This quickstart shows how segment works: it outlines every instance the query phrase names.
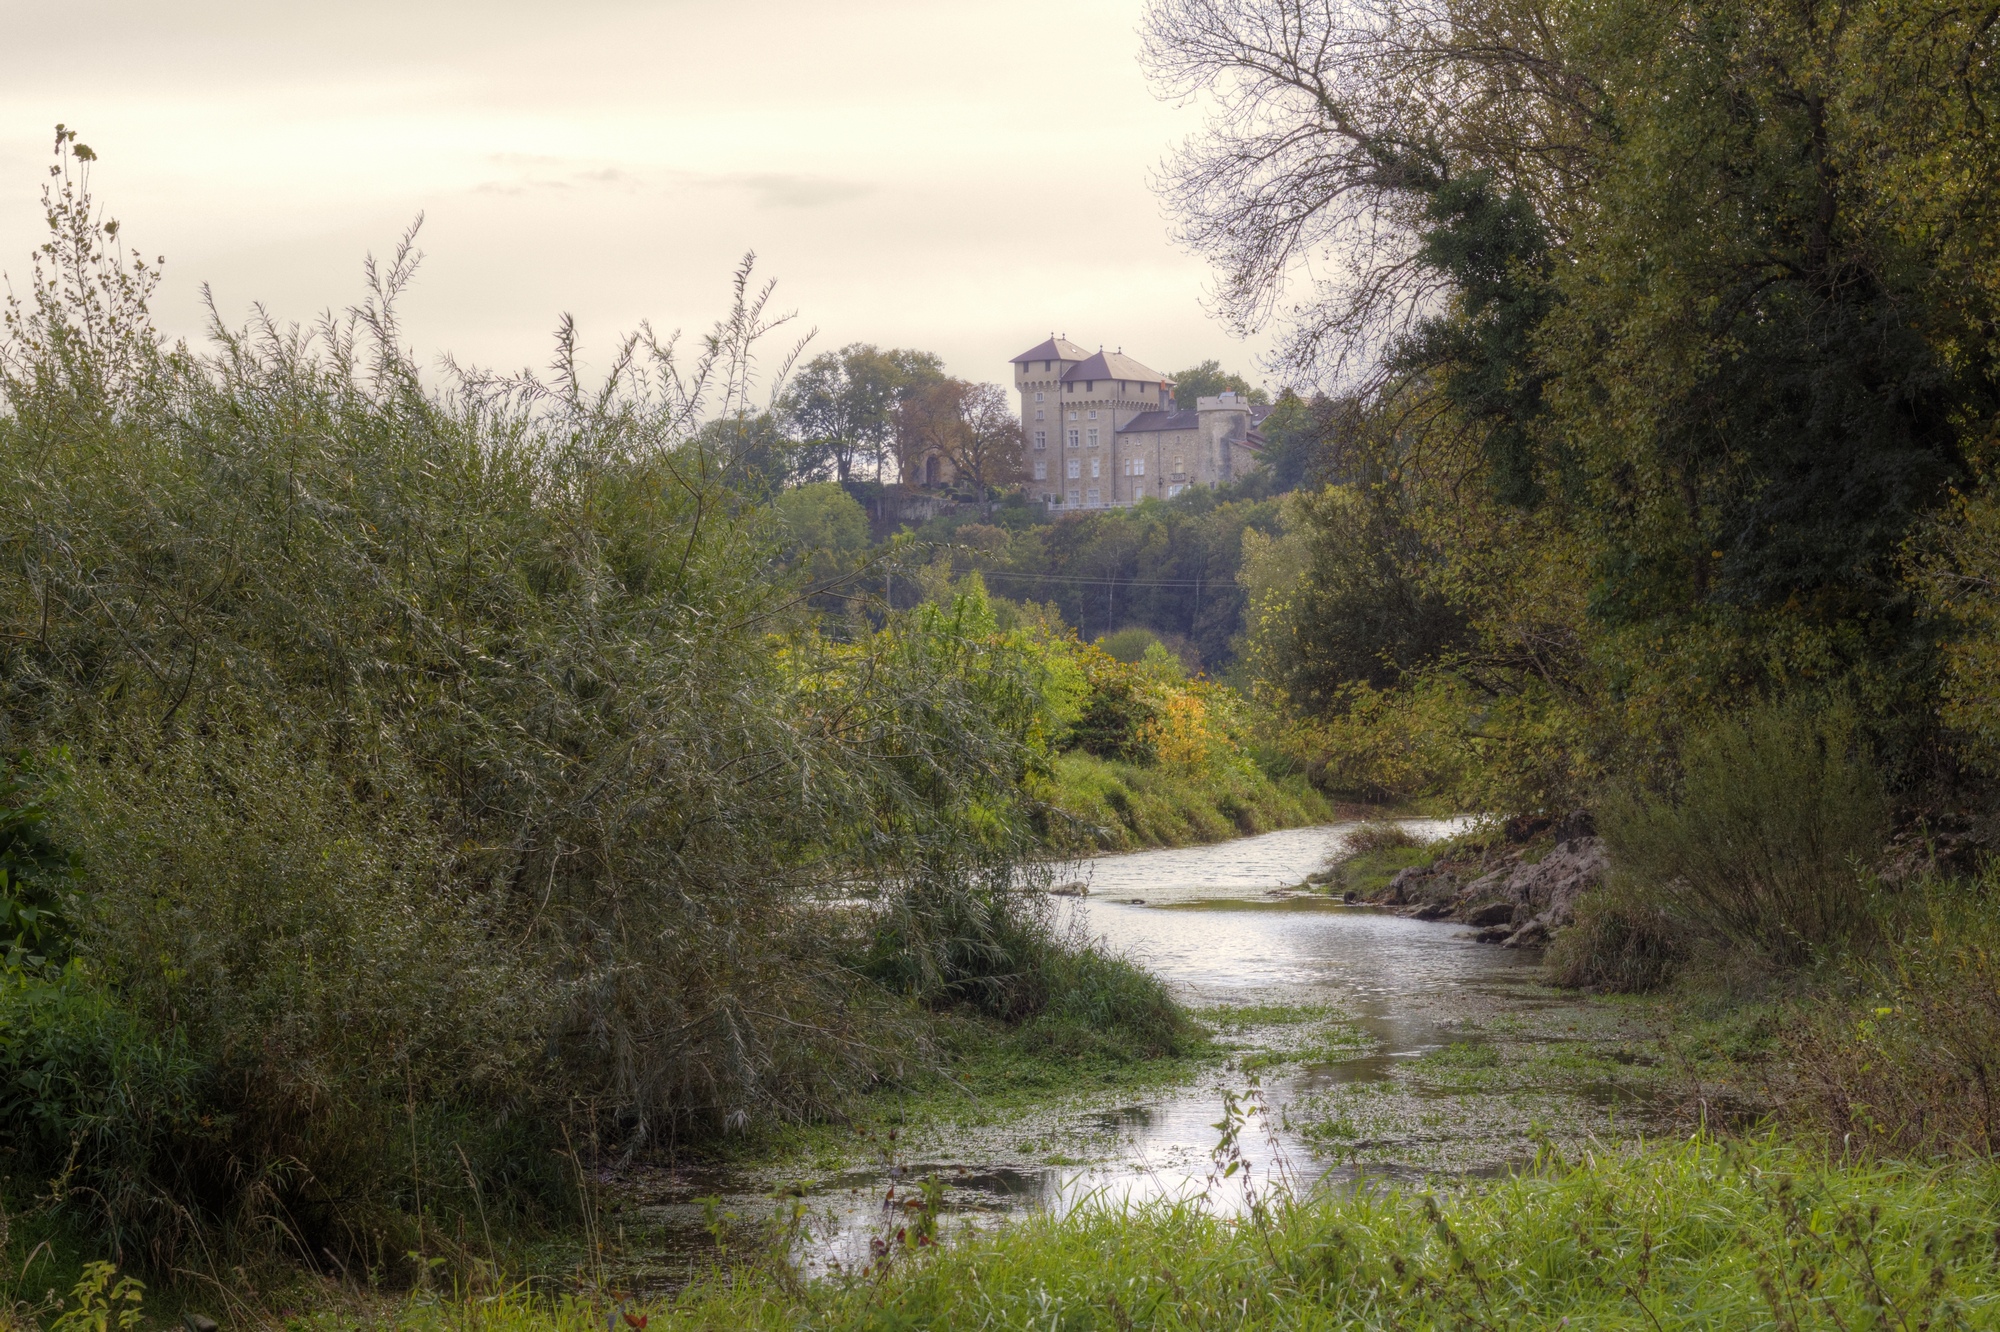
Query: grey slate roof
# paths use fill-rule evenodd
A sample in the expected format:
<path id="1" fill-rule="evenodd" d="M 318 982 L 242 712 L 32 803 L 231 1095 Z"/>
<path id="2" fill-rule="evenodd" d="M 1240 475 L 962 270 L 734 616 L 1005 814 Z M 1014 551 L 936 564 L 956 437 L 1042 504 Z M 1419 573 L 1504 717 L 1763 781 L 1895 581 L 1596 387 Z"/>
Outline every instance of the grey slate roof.
<path id="1" fill-rule="evenodd" d="M 1066 372 L 1063 377 L 1066 382 L 1111 380 L 1166 383 L 1166 377 L 1119 352 L 1107 353 L 1100 350 Z"/>
<path id="2" fill-rule="evenodd" d="M 1198 424 L 1199 413 L 1193 409 L 1173 411 L 1158 411 L 1141 413 L 1119 429 L 1118 433 L 1194 430 Z M 1262 436 L 1255 433 L 1255 429 L 1273 410 L 1269 405 L 1248 405 L 1247 409 L 1253 436 L 1261 442 Z"/>
<path id="3" fill-rule="evenodd" d="M 1180 411 L 1156 411 L 1141 413 L 1119 429 L 1117 433 L 1194 430 L 1198 424 L 1198 413 L 1192 409 Z"/>
<path id="4" fill-rule="evenodd" d="M 1085 348 L 1065 339 L 1052 337 L 1037 346 L 1013 358 L 1010 363 L 1015 364 L 1034 361 L 1083 361 L 1092 354 Z"/>

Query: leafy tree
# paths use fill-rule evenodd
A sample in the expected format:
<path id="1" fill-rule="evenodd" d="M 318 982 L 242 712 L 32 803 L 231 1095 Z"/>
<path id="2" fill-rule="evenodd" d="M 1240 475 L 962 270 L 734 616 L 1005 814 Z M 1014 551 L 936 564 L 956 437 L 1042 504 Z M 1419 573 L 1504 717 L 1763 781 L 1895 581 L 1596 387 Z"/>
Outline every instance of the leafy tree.
<path id="1" fill-rule="evenodd" d="M 1494 707 L 1514 708 L 1526 734 L 1581 736 L 1570 778 L 1671 753 L 1677 720 L 1796 687 L 1851 689 L 1905 782 L 1935 749 L 1936 640 L 1949 621 L 1917 615 L 1903 555 L 1954 492 L 1978 482 L 1967 464 L 2000 421 L 2000 309 L 1990 256 L 2000 249 L 2000 75 L 1994 23 L 1944 0 L 1897 6 L 1834 0 L 1776 9 L 1753 0 L 1704 0 L 1675 10 L 1624 0 L 1552 8 L 1535 0 L 1490 0 L 1423 10 L 1377 0 L 1332 7 L 1291 0 L 1154 0 L 1147 23 L 1148 62 L 1169 91 L 1213 93 L 1217 113 L 1168 174 L 1187 240 L 1218 262 L 1223 307 L 1247 328 L 1264 319 L 1291 283 L 1278 353 L 1304 383 L 1346 381 L 1359 414 L 1378 433 L 1415 545 L 1396 557 L 1400 578 L 1447 600 L 1465 629 L 1461 646 L 1418 674 L 1445 682 L 1492 748 Z M 1316 549 L 1339 547 L 1345 505 L 1299 513 Z M 1345 614 L 1299 597 L 1300 615 Z M 1403 656 L 1385 628 L 1384 659 Z"/>
<path id="2" fill-rule="evenodd" d="M 880 459 L 888 441 L 898 378 L 896 367 L 876 347 L 853 343 L 839 351 L 823 353 L 806 364 L 795 376 L 780 406 L 789 429 L 800 442 L 800 471 L 806 476 L 830 475 L 845 483 L 860 464 Z"/>
<path id="3" fill-rule="evenodd" d="M 984 509 L 993 488 L 1022 480 L 1021 432 L 1006 389 L 945 377 L 913 388 L 898 405 L 896 425 L 899 455 L 905 477 L 920 476 L 929 459 L 936 458 L 956 482 L 969 486 Z"/>
<path id="4" fill-rule="evenodd" d="M 1252 385 L 1241 376 L 1224 370 L 1218 361 L 1210 359 L 1168 377 L 1175 383 L 1175 407 L 1184 410 L 1196 408 L 1198 397 L 1213 396 L 1232 391 L 1254 404 L 1268 404 L 1270 400 L 1267 391 Z"/>
<path id="5" fill-rule="evenodd" d="M 868 547 L 870 535 L 866 511 L 838 483 L 812 482 L 786 490 L 774 498 L 773 507 L 785 526 L 787 546 L 798 551 L 825 552 L 838 556 L 853 556 Z"/>

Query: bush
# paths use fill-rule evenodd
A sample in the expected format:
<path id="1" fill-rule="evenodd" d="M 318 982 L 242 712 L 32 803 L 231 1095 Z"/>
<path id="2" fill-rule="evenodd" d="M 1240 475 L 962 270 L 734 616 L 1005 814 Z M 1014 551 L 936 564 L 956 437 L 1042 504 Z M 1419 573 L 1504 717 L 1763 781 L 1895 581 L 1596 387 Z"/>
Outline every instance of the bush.
<path id="1" fill-rule="evenodd" d="M 1855 732 L 1853 716 L 1842 708 L 1795 703 L 1758 708 L 1738 720 L 1723 720 L 1694 735 L 1682 751 L 1679 789 L 1663 793 L 1621 792 L 1602 801 L 1599 819 L 1616 872 L 1678 922 L 1792 965 L 1844 940 L 1867 922 L 1862 873 L 1882 848 L 1887 819 L 1884 797 Z"/>
<path id="2" fill-rule="evenodd" d="M 1990 868 L 1976 881 L 1928 881 L 1912 886 L 1901 899 L 1882 900 L 1883 940 L 1877 953 L 1852 960 L 1846 983 L 1792 1013 L 1781 1031 L 1796 1072 L 1796 1088 L 1786 1107 L 1791 1116 L 1851 1150 L 1990 1156 L 2000 1152 L 2000 870 Z"/>
<path id="3" fill-rule="evenodd" d="M 0 1145 L 16 1187 L 43 1186 L 56 1205 L 79 1208 L 117 1261 L 166 1262 L 201 1219 L 202 1204 L 222 1186 L 220 1142 L 229 1126 L 202 1112 L 209 1072 L 177 1034 L 158 1037 L 76 961 L 58 969 L 0 968 Z"/>
<path id="4" fill-rule="evenodd" d="M 861 926 L 833 901 L 859 881 L 879 890 L 917 996 L 999 995 L 1041 919 L 1018 906 L 1017 872 L 1038 854 L 1020 782 L 1039 760 L 1047 680 L 978 605 L 922 609 L 845 644 L 825 640 L 797 604 L 767 517 L 723 482 L 741 460 L 706 449 L 692 428 L 720 399 L 741 403 L 762 305 L 740 271 L 737 306 L 694 366 L 645 337 L 630 340 L 605 385 L 580 384 L 565 334 L 552 381 L 420 372 L 394 319 L 411 252 L 380 268 L 363 307 L 311 329 L 219 327 L 205 352 L 163 343 L 146 318 L 152 272 L 130 266 L 65 155 L 46 199 L 53 236 L 0 359 L 0 746 L 44 753 L 69 746 L 75 780 L 48 797 L 47 833 L 78 858 L 78 876 L 54 881 L 75 955 L 110 989 L 8 1039 L 28 1078 L 46 1045 L 110 1100 L 156 1097 L 143 1050 L 185 1051 L 224 1137 L 198 1188 L 131 1161 L 118 1168 L 159 1188 L 147 1249 L 169 1262 L 193 1215 L 373 1265 L 471 1175 L 520 1186 L 525 1208 L 565 1134 L 582 1151 L 619 1152 L 839 1109 L 905 1051 L 911 1006 L 836 964 Z M 8 882 L 10 934 L 28 905 Z M 127 1134 L 142 1162 L 164 1138 Z M 51 1121 L 116 1123 L 89 1108 Z"/>
<path id="5" fill-rule="evenodd" d="M 1125 1060 L 1184 1054 L 1198 1040 L 1198 1030 L 1184 1009 L 1172 1000 L 1162 981 L 1125 959 L 1109 956 L 1094 947 L 1072 941 L 1044 952 L 1030 997 L 1037 1006 L 1032 1018 L 1023 1024 L 1016 1039 L 1024 1049 L 1073 1057 L 1096 1057 Z"/>
<path id="6" fill-rule="evenodd" d="M 1576 905 L 1573 924 L 1557 935 L 1545 958 L 1548 982 L 1559 987 L 1631 993 L 1653 990 L 1670 981 L 1687 958 L 1686 933 L 1655 900 L 1622 881 L 1582 896 Z"/>
<path id="7" fill-rule="evenodd" d="M 1394 849 L 1415 848 L 1423 844 L 1401 824 L 1386 820 L 1366 823 L 1348 835 L 1343 844 L 1342 853 L 1351 856 Z"/>

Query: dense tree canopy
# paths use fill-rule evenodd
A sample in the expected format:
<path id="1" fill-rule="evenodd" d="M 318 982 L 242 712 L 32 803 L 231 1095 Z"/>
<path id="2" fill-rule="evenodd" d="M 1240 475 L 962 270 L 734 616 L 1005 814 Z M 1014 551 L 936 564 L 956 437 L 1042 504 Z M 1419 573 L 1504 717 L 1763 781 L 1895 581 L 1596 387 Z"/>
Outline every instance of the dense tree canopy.
<path id="1" fill-rule="evenodd" d="M 1212 94 L 1215 114 L 1167 178 L 1187 239 L 1218 263 L 1224 308 L 1246 329 L 1276 319 L 1288 376 L 1342 390 L 1366 426 L 1320 436 L 1389 484 L 1398 582 L 1446 602 L 1465 633 L 1459 648 L 1419 668 L 1388 626 L 1371 662 L 1397 661 L 1405 697 L 1446 676 L 1464 686 L 1467 728 L 1494 742 L 1493 701 L 1539 699 L 1519 715 L 1578 737 L 1567 770 L 1580 779 L 1617 751 L 1653 752 L 1683 719 L 1764 693 L 1835 689 L 1859 697 L 1903 782 L 1944 775 L 1934 698 L 1940 668 L 1968 669 L 1975 654 L 1936 647 L 1978 600 L 1937 561 L 1920 589 L 1910 562 L 1955 497 L 1975 487 L 2000 408 L 1992 257 L 2000 160 L 1991 120 L 2000 87 L 1992 10 L 1949 3 L 1712 1 L 1665 9 L 1631 0 L 1485 0 L 1435 5 L 1376 0 L 1156 0 L 1147 24 L 1150 65 L 1168 91 Z M 1330 499 L 1297 507 L 1291 521 L 1309 550 L 1339 550 L 1356 508 Z M 1324 639 L 1306 620 L 1344 613 L 1309 596 L 1273 632 L 1295 644 Z M 1341 716 L 1318 674 L 1296 701 Z M 1955 507 L 1960 556 L 1983 508 Z M 1373 664 L 1354 680 L 1393 687 Z"/>

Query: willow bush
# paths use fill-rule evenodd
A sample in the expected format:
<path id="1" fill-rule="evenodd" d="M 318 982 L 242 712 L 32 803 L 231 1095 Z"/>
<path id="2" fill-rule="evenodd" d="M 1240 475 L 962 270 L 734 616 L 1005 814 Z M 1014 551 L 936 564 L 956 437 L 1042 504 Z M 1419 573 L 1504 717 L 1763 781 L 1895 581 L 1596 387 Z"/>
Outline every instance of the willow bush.
<path id="1" fill-rule="evenodd" d="M 1018 782 L 1035 757 L 1036 672 L 950 616 L 907 617 L 857 645 L 820 642 L 794 617 L 794 589 L 773 576 L 766 518 L 723 484 L 731 462 L 694 441 L 701 417 L 744 412 L 755 342 L 774 325 L 742 270 L 734 312 L 687 358 L 648 332 L 626 341 L 601 385 L 583 384 L 565 326 L 551 377 L 491 378 L 448 364 L 428 378 L 405 345 L 393 311 L 416 263 L 408 238 L 356 310 L 306 329 L 215 321 L 205 350 L 165 343 L 146 317 L 156 269 L 130 259 L 88 196 L 86 150 L 60 131 L 47 244 L 28 295 L 10 307 L 0 415 L 0 747 L 70 757 L 46 829 L 80 868 L 65 906 L 75 971 L 200 1067 L 204 1127 L 150 1164 L 91 1152 L 85 1136 L 57 1130 L 43 1156 L 68 1151 L 90 1198 L 160 1195 L 181 1220 L 267 1228 L 308 1256 L 377 1259 L 424 1240 L 425 1217 L 487 1181 L 483 1208 L 564 1196 L 576 1158 L 826 1111 L 918 1050 L 920 1005 L 977 997 L 1048 955 L 1046 929 L 1023 903 L 1035 880 Z M 874 946 L 908 959 L 888 988 L 849 965 Z M 154 1225 L 144 1239 L 168 1262 L 182 1231 Z M 837 906 L 860 883 L 880 898 L 875 913 Z M 183 1190 L 163 1158 L 207 1181 Z"/>
<path id="2" fill-rule="evenodd" d="M 1750 709 L 1737 719 L 1720 719 L 1690 735 L 1682 749 L 1678 784 L 1669 790 L 1652 793 L 1629 788 L 1604 800 L 1599 819 L 1619 875 L 1686 926 L 1784 962 L 1797 963 L 1846 942 L 1868 927 L 1869 915 L 1863 876 L 1884 846 L 1889 815 L 1880 783 L 1861 746 L 1853 713 L 1804 699 Z"/>

